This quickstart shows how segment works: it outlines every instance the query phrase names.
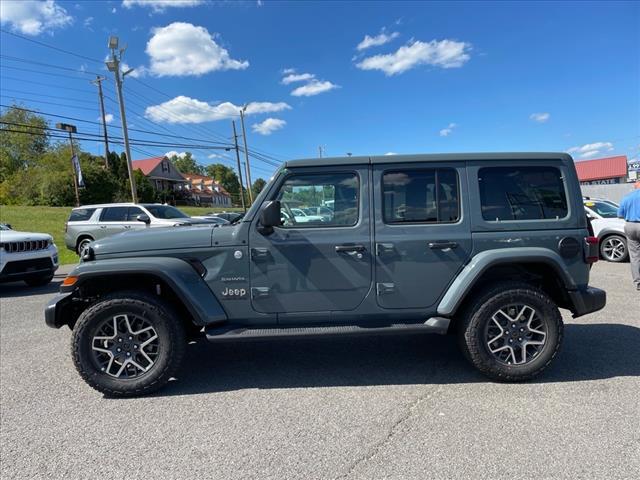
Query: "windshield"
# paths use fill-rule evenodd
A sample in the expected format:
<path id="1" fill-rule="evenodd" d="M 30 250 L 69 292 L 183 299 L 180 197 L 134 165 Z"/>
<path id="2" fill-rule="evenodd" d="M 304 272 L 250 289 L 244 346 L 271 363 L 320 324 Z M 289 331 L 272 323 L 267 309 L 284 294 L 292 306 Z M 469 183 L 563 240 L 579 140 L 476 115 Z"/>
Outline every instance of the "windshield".
<path id="1" fill-rule="evenodd" d="M 156 218 L 163 219 L 190 218 L 190 217 L 176 208 L 171 206 L 165 205 L 145 205 L 144 207 L 148 210 L 150 214 Z"/>
<path id="2" fill-rule="evenodd" d="M 585 201 L 585 206 L 604 218 L 617 218 L 617 208 L 612 204 L 607 202 L 601 201 Z"/>

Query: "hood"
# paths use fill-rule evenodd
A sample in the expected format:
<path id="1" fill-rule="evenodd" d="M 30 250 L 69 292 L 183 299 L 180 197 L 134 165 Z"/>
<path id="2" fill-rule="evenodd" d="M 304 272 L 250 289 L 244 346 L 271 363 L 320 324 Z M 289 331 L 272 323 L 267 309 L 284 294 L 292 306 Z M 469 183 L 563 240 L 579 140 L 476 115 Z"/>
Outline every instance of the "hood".
<path id="1" fill-rule="evenodd" d="M 205 225 L 184 226 L 176 227 L 155 227 L 129 231 L 92 242 L 91 247 L 96 256 L 109 254 L 142 252 L 146 251 L 161 250 L 184 249 L 203 247 L 210 247 L 212 243 L 212 233 L 213 225 L 209 223 Z"/>
<path id="2" fill-rule="evenodd" d="M 0 241 L 5 242 L 21 241 L 34 240 L 52 240 L 51 235 L 43 233 L 24 232 L 11 230 L 0 230 Z"/>

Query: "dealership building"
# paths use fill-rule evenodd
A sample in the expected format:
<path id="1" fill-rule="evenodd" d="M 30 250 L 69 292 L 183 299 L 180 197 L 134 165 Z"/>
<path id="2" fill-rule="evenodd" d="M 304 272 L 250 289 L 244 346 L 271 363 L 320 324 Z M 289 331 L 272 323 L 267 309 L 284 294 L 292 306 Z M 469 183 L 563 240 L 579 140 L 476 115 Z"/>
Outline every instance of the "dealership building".
<path id="1" fill-rule="evenodd" d="M 581 185 L 603 185 L 627 183 L 629 176 L 629 170 L 627 157 L 623 155 L 605 158 L 580 161 L 576 161 L 575 164 L 579 180 Z"/>

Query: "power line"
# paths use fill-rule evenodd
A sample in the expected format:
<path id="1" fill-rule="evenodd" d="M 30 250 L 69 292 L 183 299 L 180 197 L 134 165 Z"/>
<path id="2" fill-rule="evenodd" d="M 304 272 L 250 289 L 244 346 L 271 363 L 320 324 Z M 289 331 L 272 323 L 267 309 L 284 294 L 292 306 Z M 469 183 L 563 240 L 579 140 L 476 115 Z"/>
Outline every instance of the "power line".
<path id="1" fill-rule="evenodd" d="M 98 75 L 97 73 L 84 70 L 50 64 L 23 58 L 0 54 L 0 58 L 4 58 L 13 61 L 31 64 L 57 69 L 85 74 Z"/>
<path id="2" fill-rule="evenodd" d="M 1 32 L 21 39 L 27 41 L 61 52 L 67 54 L 86 60 L 102 64 L 102 61 L 95 59 L 79 54 L 48 44 L 44 42 L 29 38 L 6 30 L 0 27 Z"/>
<path id="3" fill-rule="evenodd" d="M 67 78 L 77 80 L 87 81 L 85 78 L 81 78 L 74 76 L 58 73 L 49 72 L 45 72 L 37 70 L 23 68 L 2 64 L 0 66 L 2 68 L 15 70 L 33 73 L 53 76 Z"/>
<path id="4" fill-rule="evenodd" d="M 94 102 L 92 101 L 66 97 L 49 95 L 42 94 L 38 94 L 26 91 L 19 90 L 7 88 L 2 87 L 1 90 L 4 91 L 16 92 L 17 93 L 31 95 L 39 97 L 58 99 L 65 100 L 69 100 L 81 103 L 93 104 Z"/>
<path id="5" fill-rule="evenodd" d="M 97 110 L 96 108 L 92 108 L 63 104 L 55 102 L 51 102 L 42 100 L 20 97 L 4 95 L 0 94 L 0 97 L 8 98 L 25 101 L 46 104 L 74 109 L 86 110 L 96 112 Z"/>
<path id="6" fill-rule="evenodd" d="M 42 86 L 51 87 L 51 84 L 50 84 L 23 79 L 15 77 L 8 76 L 4 76 L 1 78 L 18 81 L 22 83 L 28 83 Z M 56 85 L 56 89 L 60 89 L 88 93 L 92 91 L 88 89 L 82 89 L 70 87 L 65 87 Z"/>

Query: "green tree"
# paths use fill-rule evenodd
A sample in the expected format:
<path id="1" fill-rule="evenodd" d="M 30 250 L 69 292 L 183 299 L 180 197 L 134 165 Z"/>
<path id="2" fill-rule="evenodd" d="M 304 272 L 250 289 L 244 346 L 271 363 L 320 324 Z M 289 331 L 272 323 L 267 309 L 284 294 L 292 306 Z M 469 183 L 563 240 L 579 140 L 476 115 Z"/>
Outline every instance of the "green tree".
<path id="1" fill-rule="evenodd" d="M 233 203 L 238 204 L 240 201 L 240 186 L 238 177 L 232 168 L 220 163 L 217 163 L 206 166 L 205 170 L 206 174 L 214 179 L 223 186 L 223 187 L 231 196 Z"/>
<path id="2" fill-rule="evenodd" d="M 172 163 L 181 173 L 186 174 L 190 173 L 202 175 L 204 174 L 204 167 L 198 165 L 190 152 L 184 152 L 183 156 L 176 155 L 172 155 L 169 159 Z"/>
<path id="3" fill-rule="evenodd" d="M 0 182 L 4 181 L 11 175 L 20 170 L 26 169 L 37 164 L 42 155 L 46 152 L 49 143 L 49 139 L 46 128 L 47 124 L 46 120 L 41 116 L 21 109 L 14 104 L 0 114 L 0 161 Z"/>
<path id="4" fill-rule="evenodd" d="M 258 196 L 258 194 L 262 191 L 266 184 L 265 180 L 261 178 L 257 178 L 254 182 L 252 186 L 252 192 L 254 199 Z"/>

